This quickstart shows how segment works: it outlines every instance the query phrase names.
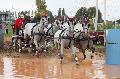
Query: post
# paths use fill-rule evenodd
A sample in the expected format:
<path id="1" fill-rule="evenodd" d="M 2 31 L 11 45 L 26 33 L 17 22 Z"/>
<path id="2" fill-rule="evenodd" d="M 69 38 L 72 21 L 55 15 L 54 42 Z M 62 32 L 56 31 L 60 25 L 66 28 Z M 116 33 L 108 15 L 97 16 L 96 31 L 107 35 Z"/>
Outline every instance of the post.
<path id="1" fill-rule="evenodd" d="M 106 0 L 104 0 L 104 22 L 105 26 L 104 33 L 104 47 L 106 44 L 106 34 L 105 36 L 106 32 Z"/>
<path id="2" fill-rule="evenodd" d="M 106 26 L 106 0 L 104 0 L 104 22 Z"/>
<path id="3" fill-rule="evenodd" d="M 4 41 L 4 26 L 3 28 L 4 24 L 4 18 L 5 18 L 3 14 L 0 14 L 0 20 L 1 18 L 0 25 L 0 47 L 3 47 Z"/>
<path id="4" fill-rule="evenodd" d="M 95 31 L 97 31 L 98 18 L 98 0 L 96 0 L 96 14 L 94 26 L 95 27 Z"/>

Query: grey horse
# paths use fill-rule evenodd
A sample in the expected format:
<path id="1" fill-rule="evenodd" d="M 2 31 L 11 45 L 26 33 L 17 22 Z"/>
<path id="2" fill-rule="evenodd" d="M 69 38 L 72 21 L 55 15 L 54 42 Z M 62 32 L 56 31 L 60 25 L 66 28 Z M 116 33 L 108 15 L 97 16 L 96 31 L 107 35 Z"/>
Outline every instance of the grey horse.
<path id="1" fill-rule="evenodd" d="M 63 60 L 64 50 L 63 52 L 64 48 L 69 48 L 70 49 L 72 54 L 74 57 L 74 59 L 78 65 L 78 57 L 76 56 L 76 52 L 74 51 L 74 47 L 73 43 L 74 43 L 72 39 L 73 39 L 74 31 L 72 30 L 74 30 L 71 22 L 67 23 L 68 22 L 63 23 L 62 29 L 57 31 L 54 36 L 54 43 L 57 43 L 59 47 L 60 44 L 60 54 L 59 52 L 60 60 L 61 64 Z"/>
<path id="2" fill-rule="evenodd" d="M 95 47 L 94 49 L 93 45 L 93 41 L 90 37 L 88 29 L 89 29 L 88 25 L 86 25 L 86 26 L 78 22 L 75 26 L 74 29 L 74 43 L 75 47 L 80 48 L 78 49 L 82 49 L 82 52 L 84 56 L 84 60 L 86 58 L 85 51 L 87 49 L 91 49 L 94 54 Z"/>

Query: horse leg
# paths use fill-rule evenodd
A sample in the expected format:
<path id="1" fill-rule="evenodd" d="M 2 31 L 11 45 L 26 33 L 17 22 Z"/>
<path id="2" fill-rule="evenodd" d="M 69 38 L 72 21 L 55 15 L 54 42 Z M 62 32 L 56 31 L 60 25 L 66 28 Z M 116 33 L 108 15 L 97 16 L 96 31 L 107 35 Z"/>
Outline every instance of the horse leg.
<path id="1" fill-rule="evenodd" d="M 34 36 L 34 42 L 36 49 L 36 54 L 35 55 L 39 54 L 38 53 L 39 48 L 37 36 Z"/>
<path id="2" fill-rule="evenodd" d="M 14 49 L 18 48 L 16 47 L 17 39 L 16 37 L 12 37 L 12 43 L 13 49 Z"/>
<path id="3" fill-rule="evenodd" d="M 87 40 L 83 40 L 85 41 L 80 41 L 82 52 L 85 60 L 86 57 L 85 50 L 88 49 L 89 41 Z"/>
<path id="4" fill-rule="evenodd" d="M 30 54 L 32 52 L 33 48 L 33 40 L 31 38 L 29 41 L 29 46 L 30 44 L 28 51 Z"/>
<path id="5" fill-rule="evenodd" d="M 75 48 L 73 44 L 70 44 L 70 48 L 73 56 L 77 66 L 78 64 L 79 66 L 79 62 L 77 61 L 79 61 L 77 56 L 76 55 L 76 51 L 74 50 Z"/>
<path id="6" fill-rule="evenodd" d="M 93 54 L 95 52 L 95 48 L 93 46 L 93 40 L 90 39 L 88 42 L 88 45 L 90 49 L 92 52 Z M 91 60 L 93 57 L 93 55 L 91 55 Z"/>
<path id="7" fill-rule="evenodd" d="M 85 52 L 85 49 L 82 49 L 82 52 L 85 60 L 86 57 Z"/>
<path id="8" fill-rule="evenodd" d="M 54 39 L 54 46 L 56 51 L 57 49 L 56 53 L 57 52 L 59 57 L 60 57 L 60 53 L 58 48 L 58 44 L 59 44 L 57 40 L 58 39 Z"/>
<path id="9" fill-rule="evenodd" d="M 61 49 L 60 54 L 60 62 L 62 63 L 64 51 L 64 42 L 62 38 L 61 40 L 61 47 L 60 51 Z"/>
<path id="10" fill-rule="evenodd" d="M 54 39 L 53 44 L 56 49 L 57 49 L 57 43 L 56 39 Z"/>
<path id="11" fill-rule="evenodd" d="M 21 39 L 18 39 L 18 45 L 19 53 L 23 52 L 22 51 L 22 43 Z"/>

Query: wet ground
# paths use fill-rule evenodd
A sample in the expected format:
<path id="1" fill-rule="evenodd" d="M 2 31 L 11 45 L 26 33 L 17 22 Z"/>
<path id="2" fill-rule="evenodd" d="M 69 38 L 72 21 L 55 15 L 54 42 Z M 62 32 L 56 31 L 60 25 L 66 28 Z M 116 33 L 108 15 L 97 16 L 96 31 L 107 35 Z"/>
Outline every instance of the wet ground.
<path id="1" fill-rule="evenodd" d="M 79 65 L 76 65 L 72 58 L 72 57 L 68 50 L 64 51 L 66 52 L 65 56 L 64 61 L 61 65 L 60 62 L 56 53 L 56 52 L 51 53 L 53 54 L 43 54 L 39 56 L 34 56 L 34 53 L 26 53 L 28 52 L 22 53 L 14 52 L 10 50 L 9 49 L 8 51 L 9 47 L 1 51 L 0 52 L 0 79 L 120 79 L 120 66 L 108 65 L 105 64 L 105 60 L 103 60 L 104 58 L 100 60 L 85 60 L 79 61 Z M 9 38 L 5 38 L 6 42 L 6 48 L 9 44 L 9 40 L 12 38 L 7 37 Z M 80 53 L 78 53 L 79 59 L 82 59 L 83 55 Z"/>

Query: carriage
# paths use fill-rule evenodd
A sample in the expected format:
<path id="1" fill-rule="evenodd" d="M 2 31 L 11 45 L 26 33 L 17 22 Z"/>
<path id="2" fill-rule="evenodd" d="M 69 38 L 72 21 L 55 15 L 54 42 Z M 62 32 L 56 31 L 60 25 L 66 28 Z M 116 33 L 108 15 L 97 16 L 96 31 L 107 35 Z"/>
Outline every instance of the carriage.
<path id="1" fill-rule="evenodd" d="M 94 31 L 90 32 L 90 35 L 95 45 L 96 44 L 104 45 L 104 31 L 99 31 L 93 32 Z"/>
<path id="2" fill-rule="evenodd" d="M 58 54 L 60 58 L 60 62 L 64 61 L 63 60 L 64 54 L 64 48 L 68 48 L 71 49 L 71 53 L 73 56 L 73 57 L 77 64 L 78 64 L 78 58 L 75 50 L 78 45 L 78 49 L 82 49 L 83 55 L 84 55 L 84 59 L 86 58 L 85 51 L 86 49 L 90 49 L 94 52 L 93 43 L 88 33 L 88 25 L 84 25 L 79 22 L 77 23 L 73 23 L 75 22 L 74 19 L 70 18 L 67 19 L 71 19 L 65 22 L 59 20 L 55 20 L 53 23 L 49 24 L 48 23 L 48 19 L 44 17 L 42 17 L 40 23 L 28 23 L 25 25 L 25 29 L 20 31 L 20 35 L 18 36 L 13 36 L 13 46 L 14 46 L 16 50 L 17 48 L 19 52 L 23 51 L 23 49 L 27 48 L 31 50 L 29 51 L 35 51 L 35 54 L 37 54 L 41 52 L 44 52 L 49 51 L 49 47 L 53 47 L 54 44 L 60 52 Z"/>

